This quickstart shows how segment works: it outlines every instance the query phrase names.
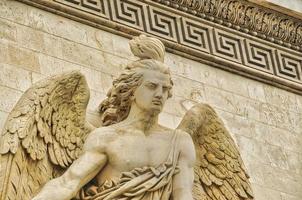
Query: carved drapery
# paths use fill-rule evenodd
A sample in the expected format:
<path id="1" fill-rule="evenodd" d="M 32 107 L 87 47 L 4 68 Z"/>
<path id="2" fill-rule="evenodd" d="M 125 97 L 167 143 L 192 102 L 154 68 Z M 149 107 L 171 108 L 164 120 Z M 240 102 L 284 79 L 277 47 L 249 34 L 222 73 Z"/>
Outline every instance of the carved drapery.
<path id="1" fill-rule="evenodd" d="M 103 29 L 128 37 L 139 34 L 143 32 L 161 38 L 165 43 L 169 51 L 217 67 L 259 80 L 297 93 L 302 94 L 302 22 L 296 19 L 245 1 L 233 0 L 119 0 L 112 1 L 108 0 L 18 0 L 30 4 Z"/>

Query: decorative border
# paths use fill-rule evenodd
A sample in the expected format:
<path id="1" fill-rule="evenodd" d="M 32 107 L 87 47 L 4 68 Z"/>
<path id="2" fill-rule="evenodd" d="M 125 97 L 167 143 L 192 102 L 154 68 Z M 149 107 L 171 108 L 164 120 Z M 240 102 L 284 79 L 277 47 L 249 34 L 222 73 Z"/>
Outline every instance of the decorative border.
<path id="1" fill-rule="evenodd" d="M 246 0 L 192 0 L 188 1 L 180 0 L 154 0 L 157 2 L 170 6 L 174 8 L 198 17 L 221 24 L 227 27 L 230 27 L 242 32 L 247 33 L 292 49 L 302 51 L 302 20 L 294 18 L 287 15 L 248 1 Z"/>
<path id="2" fill-rule="evenodd" d="M 147 0 L 32 0 L 18 0 L 81 22 L 125 36 L 130 38 L 143 32 L 161 38 L 168 48 L 168 51 L 217 67 L 274 85 L 291 91 L 297 93 L 302 94 L 302 55 L 299 51 L 284 47 L 278 44 L 258 38 L 256 34 L 250 35 L 248 30 L 240 27 L 235 29 L 229 20 L 245 27 L 244 23 L 249 25 L 249 27 L 259 28 L 256 24 L 262 25 L 258 21 L 258 15 L 262 16 L 262 21 L 271 25 L 275 25 L 274 17 L 268 21 L 264 18 L 271 15 L 261 13 L 259 8 L 253 19 L 248 13 L 254 13 L 256 8 L 240 6 L 239 1 L 219 0 L 194 0 L 189 2 L 195 2 L 189 7 L 194 9 L 185 9 L 184 5 L 178 2 L 188 2 L 181 0 L 169 0 L 164 1 L 160 0 L 155 1 Z M 279 37 L 291 39 L 285 35 L 289 32 L 282 31 L 283 24 L 280 22 L 281 29 L 271 30 L 262 28 L 258 31 L 264 30 L 268 31 L 264 38 L 274 41 L 269 36 L 273 34 Z M 228 22 L 226 28 L 224 21 L 217 21 L 219 16 L 227 16 Z M 207 16 L 214 15 L 218 17 L 212 17 L 210 21 L 205 19 Z M 302 42 L 295 35 L 293 42 Z M 232 9 L 237 12 L 236 16 L 229 13 Z M 241 15 L 239 11 L 240 9 L 244 10 L 245 15 Z M 202 12 L 205 13 L 203 18 L 200 17 Z M 239 30 L 247 30 L 244 33 Z"/>

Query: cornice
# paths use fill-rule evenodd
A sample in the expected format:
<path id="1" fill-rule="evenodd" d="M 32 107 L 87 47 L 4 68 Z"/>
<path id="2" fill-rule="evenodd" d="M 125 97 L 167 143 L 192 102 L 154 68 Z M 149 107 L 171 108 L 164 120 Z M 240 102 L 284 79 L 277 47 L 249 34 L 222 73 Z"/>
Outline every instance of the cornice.
<path id="1" fill-rule="evenodd" d="M 242 32 L 247 33 L 265 40 L 296 50 L 302 51 L 302 20 L 280 12 L 282 9 L 270 9 L 261 1 L 258 5 L 256 0 L 251 1 L 241 0 L 155 0 L 155 1 L 182 11 L 206 20 L 215 22 Z"/>
<path id="2" fill-rule="evenodd" d="M 194 60 L 264 82 L 302 95 L 302 54 L 300 50 L 300 46 L 289 43 L 301 44 L 301 38 L 299 21 L 293 18 L 281 18 L 282 15 L 276 12 L 272 13 L 261 7 L 256 7 L 252 2 L 233 0 L 164 0 L 91 0 L 17 0 L 89 25 L 129 38 L 142 33 L 151 35 L 159 38 L 165 43 L 168 51 L 185 57 Z M 296 32 L 292 31 L 292 27 L 296 27 Z M 290 42 L 281 42 L 286 40 Z"/>

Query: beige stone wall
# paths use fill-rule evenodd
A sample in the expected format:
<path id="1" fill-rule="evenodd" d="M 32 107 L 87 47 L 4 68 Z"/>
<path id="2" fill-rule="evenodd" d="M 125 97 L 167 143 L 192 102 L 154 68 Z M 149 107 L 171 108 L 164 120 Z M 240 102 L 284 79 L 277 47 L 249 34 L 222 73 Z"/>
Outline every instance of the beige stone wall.
<path id="1" fill-rule="evenodd" d="M 175 85 L 173 98 L 169 100 L 163 114 L 160 119 L 162 123 L 170 127 L 176 127 L 185 111 L 180 102 L 186 100 L 191 100 L 208 103 L 214 107 L 228 126 L 237 142 L 249 172 L 257 200 L 302 200 L 302 97 L 271 86 L 236 75 L 168 53 L 166 62 L 171 68 Z M 35 82 L 50 75 L 73 69 L 80 69 L 87 78 L 91 91 L 91 99 L 89 105 L 89 112 L 93 111 L 104 97 L 112 81 L 126 63 L 135 59 L 131 54 L 128 45 L 128 39 L 72 21 L 62 17 L 14 1 L 0 0 L 0 128 L 2 129 L 5 119 L 23 92 Z"/>
<path id="2" fill-rule="evenodd" d="M 275 4 L 289 9 L 292 10 L 302 13 L 302 0 L 267 0 L 265 1 L 271 2 Z"/>

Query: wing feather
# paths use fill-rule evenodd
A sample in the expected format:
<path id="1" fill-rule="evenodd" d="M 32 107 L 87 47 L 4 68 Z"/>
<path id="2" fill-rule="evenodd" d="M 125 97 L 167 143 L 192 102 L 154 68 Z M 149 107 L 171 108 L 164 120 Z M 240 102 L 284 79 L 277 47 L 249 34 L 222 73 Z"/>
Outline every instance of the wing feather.
<path id="1" fill-rule="evenodd" d="M 203 199 L 201 196 L 207 196 L 204 199 L 217 200 L 253 200 L 253 195 L 251 185 L 238 149 L 231 136 L 215 112 L 209 105 L 203 104 L 197 104 L 186 113 L 178 128 L 191 134 L 194 142 L 197 155 L 197 161 L 194 170 L 195 177 L 193 194 L 195 199 Z"/>
<path id="2" fill-rule="evenodd" d="M 8 117 L 3 131 L 0 137 L 0 200 L 17 200 L 15 199 L 29 200 L 37 192 L 39 188 L 49 180 L 62 173 L 79 155 L 87 135 L 91 130 L 91 126 L 88 126 L 85 118 L 86 114 L 86 109 L 89 98 L 89 90 L 84 76 L 78 72 L 74 71 L 44 80 L 34 85 L 24 93 Z"/>

